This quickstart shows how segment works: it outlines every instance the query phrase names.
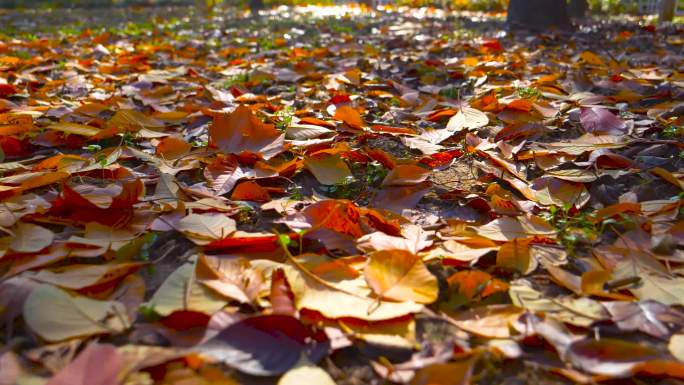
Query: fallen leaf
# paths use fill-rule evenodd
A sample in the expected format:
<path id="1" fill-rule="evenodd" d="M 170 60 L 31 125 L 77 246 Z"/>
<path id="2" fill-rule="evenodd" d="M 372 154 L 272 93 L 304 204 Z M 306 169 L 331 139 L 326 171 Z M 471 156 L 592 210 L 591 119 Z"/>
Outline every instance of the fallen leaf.
<path id="1" fill-rule="evenodd" d="M 24 303 L 23 312 L 24 319 L 31 330 L 46 340 L 52 342 L 62 341 L 70 338 L 102 334 L 120 333 L 130 326 L 128 319 L 119 316 L 126 313 L 126 308 L 118 301 L 103 301 L 95 300 L 82 296 L 74 296 L 52 285 L 46 284 L 41 284 L 33 290 Z"/>
<path id="2" fill-rule="evenodd" d="M 218 195 L 222 195 L 231 192 L 239 180 L 247 176 L 247 174 L 239 165 L 235 156 L 231 155 L 218 155 L 214 161 L 207 165 L 204 171 L 204 175 L 209 185 Z"/>
<path id="3" fill-rule="evenodd" d="M 248 318 L 229 326 L 220 332 L 217 336 L 197 347 L 198 351 L 238 370 L 248 374 L 260 376 L 272 376 L 285 373 L 296 365 L 303 355 L 311 362 L 318 362 L 328 352 L 329 342 L 323 333 L 312 329 L 291 316 L 279 315 L 261 315 Z"/>
<path id="4" fill-rule="evenodd" d="M 278 380 L 278 385 L 300 385 L 303 383 L 308 383 L 320 385 L 335 385 L 334 381 L 327 372 L 317 366 L 307 365 L 302 365 L 289 370 Z"/>
<path id="5" fill-rule="evenodd" d="M 100 344 L 95 342 L 88 345 L 76 358 L 76 359 L 49 380 L 45 385 L 117 385 L 121 384 L 122 359 L 115 346 L 110 344 Z"/>
<path id="6" fill-rule="evenodd" d="M 9 246 L 13 250 L 17 252 L 28 253 L 37 252 L 47 247 L 52 244 L 54 237 L 54 232 L 40 226 L 29 223 L 20 222 L 16 227 L 14 236 Z"/>
<path id="7" fill-rule="evenodd" d="M 168 136 L 160 140 L 160 141 L 156 148 L 156 154 L 164 159 L 168 159 L 172 160 L 180 158 L 189 153 L 192 148 L 192 145 L 188 143 L 181 138 L 174 136 Z"/>
<path id="8" fill-rule="evenodd" d="M 382 250 L 372 253 L 369 257 L 369 262 L 364 270 L 366 280 L 375 293 L 384 298 L 399 301 L 410 301 L 428 304 L 433 302 L 437 299 L 439 290 L 437 280 L 428 270 L 420 258 L 405 250 Z"/>
<path id="9" fill-rule="evenodd" d="M 588 107 L 581 109 L 580 119 L 582 126 L 587 133 L 597 134 L 618 135 L 626 134 L 627 124 L 607 109 L 598 107 Z"/>
<path id="10" fill-rule="evenodd" d="M 468 332 L 487 338 L 510 338 L 511 334 L 511 324 L 524 312 L 519 308 L 508 305 L 489 305 L 467 310 L 450 315 L 449 321 L 458 327 Z"/>
<path id="11" fill-rule="evenodd" d="M 680 361 L 684 362 L 684 334 L 676 334 L 678 335 L 673 335 L 670 339 L 668 347 L 671 354 Z"/>
<path id="12" fill-rule="evenodd" d="M 304 158 L 304 165 L 314 176 L 321 184 L 328 185 L 333 185 L 343 183 L 349 178 L 353 177 L 351 171 L 344 160 L 340 156 L 339 154 L 320 154 Z"/>
<path id="13" fill-rule="evenodd" d="M 658 352 L 651 348 L 635 343 L 617 339 L 609 338 L 603 338 L 599 340 L 591 338 L 587 338 L 575 342 L 570 345 L 568 352 L 568 358 L 575 366 L 587 372 L 598 375 L 603 375 L 615 377 L 629 377 L 636 366 L 641 363 L 658 358 Z"/>
<path id="14" fill-rule="evenodd" d="M 226 114 L 225 113 L 216 115 L 212 124 L 209 129 L 209 135 L 211 142 L 223 152 L 229 154 L 239 154 L 246 151 L 260 155 L 265 159 L 269 159 L 281 152 L 283 149 L 284 135 L 277 131 L 274 125 L 269 124 L 265 124 L 253 113 L 251 109 L 243 105 L 239 105 L 232 113 Z"/>
<path id="15" fill-rule="evenodd" d="M 158 314 L 162 316 L 168 316 L 177 311 L 194 311 L 210 315 L 218 311 L 226 305 L 228 301 L 208 288 L 200 284 L 195 277 L 195 268 L 197 261 L 184 264 L 171 273 L 148 301 L 147 306 L 152 309 Z"/>
<path id="16" fill-rule="evenodd" d="M 343 105 L 336 108 L 335 113 L 333 119 L 342 121 L 348 125 L 354 128 L 359 128 L 364 125 L 363 121 L 358 111 L 352 107 L 345 105 Z"/>
<path id="17" fill-rule="evenodd" d="M 264 277 L 261 271 L 252 267 L 248 260 L 242 259 L 232 259 L 230 260 L 208 256 L 201 256 L 198 261 L 196 271 L 196 275 L 198 282 L 210 288 L 222 296 L 244 303 L 252 303 L 260 293 L 264 287 Z"/>

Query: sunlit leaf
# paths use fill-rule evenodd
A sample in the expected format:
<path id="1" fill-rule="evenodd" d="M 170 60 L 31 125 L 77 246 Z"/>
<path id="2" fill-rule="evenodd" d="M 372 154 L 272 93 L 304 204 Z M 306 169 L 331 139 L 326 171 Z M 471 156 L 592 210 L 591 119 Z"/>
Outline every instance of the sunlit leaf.
<path id="1" fill-rule="evenodd" d="M 130 326 L 127 318 L 120 315 L 126 314 L 126 310 L 121 302 L 113 301 L 100 301 L 81 296 L 75 296 L 54 286 L 47 284 L 42 284 L 34 289 L 24 303 L 23 312 L 24 319 L 31 330 L 47 341 L 56 342 L 75 337 L 99 334 L 108 334 L 121 332 Z"/>

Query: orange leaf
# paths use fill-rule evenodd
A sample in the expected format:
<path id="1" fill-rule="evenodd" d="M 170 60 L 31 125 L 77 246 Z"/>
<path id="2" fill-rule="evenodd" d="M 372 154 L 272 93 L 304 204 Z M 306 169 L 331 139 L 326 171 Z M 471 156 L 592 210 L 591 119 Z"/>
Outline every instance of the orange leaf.
<path id="1" fill-rule="evenodd" d="M 471 383 L 472 372 L 475 363 L 474 359 L 471 358 L 461 361 L 445 363 L 439 363 L 424 367 L 417 371 L 411 380 L 410 385 L 467 385 Z"/>
<path id="2" fill-rule="evenodd" d="M 364 233 L 360 224 L 360 211 L 353 203 L 343 200 L 326 200 L 314 204 L 308 207 L 304 210 L 304 214 L 312 225 L 312 229 L 326 228 L 340 233 L 349 235 L 356 238 L 361 237 Z"/>
<path id="3" fill-rule="evenodd" d="M 33 118 L 28 115 L 20 115 L 8 113 L 6 114 L 0 114 L 0 135 L 15 135 L 20 134 L 26 132 L 32 128 L 33 124 Z"/>
<path id="4" fill-rule="evenodd" d="M 528 100 L 522 99 L 516 99 L 518 100 L 514 100 L 507 105 L 506 108 L 524 112 L 530 112 L 534 108 L 533 103 Z"/>
<path id="5" fill-rule="evenodd" d="M 133 205 L 138 202 L 140 197 L 144 195 L 144 185 L 140 179 L 122 184 L 118 195 L 113 195 L 114 189 L 97 191 L 97 195 L 82 195 L 90 186 L 79 185 L 79 192 L 67 183 L 62 184 L 62 196 L 55 200 L 50 210 L 51 214 L 66 218 L 79 223 L 95 222 L 117 228 L 126 225 L 133 216 Z"/>
<path id="6" fill-rule="evenodd" d="M 284 134 L 282 134 L 271 124 L 264 124 L 248 107 L 241 105 L 236 108 L 232 113 L 226 114 L 219 114 L 215 116 L 212 124 L 209 128 L 209 135 L 211 143 L 225 153 L 239 154 L 245 151 L 260 154 L 263 158 L 268 159 L 283 151 Z"/>
<path id="7" fill-rule="evenodd" d="M 466 270 L 455 273 L 447 279 L 449 286 L 456 286 L 458 290 L 466 299 L 471 300 L 478 298 L 485 298 L 498 292 L 504 292 L 508 290 L 509 285 L 505 282 L 494 278 L 489 274 L 485 272 L 477 270 Z"/>
<path id="8" fill-rule="evenodd" d="M 237 185 L 233 191 L 231 196 L 231 200 L 255 201 L 258 202 L 266 202 L 272 200 L 267 190 L 262 187 L 254 181 L 246 181 Z"/>
<path id="9" fill-rule="evenodd" d="M 382 182 L 382 186 L 408 186 L 418 184 L 424 182 L 429 176 L 432 170 L 416 165 L 398 165 L 391 170 Z"/>
<path id="10" fill-rule="evenodd" d="M 340 120 L 350 126 L 354 128 L 359 128 L 363 125 L 363 121 L 358 111 L 350 106 L 343 105 L 337 108 L 333 117 L 333 119 Z"/>
<path id="11" fill-rule="evenodd" d="M 173 136 L 169 136 L 160 140 L 160 141 L 156 148 L 156 153 L 157 155 L 167 159 L 171 159 L 171 160 L 180 158 L 185 155 L 191 150 L 192 146 L 181 138 Z"/>

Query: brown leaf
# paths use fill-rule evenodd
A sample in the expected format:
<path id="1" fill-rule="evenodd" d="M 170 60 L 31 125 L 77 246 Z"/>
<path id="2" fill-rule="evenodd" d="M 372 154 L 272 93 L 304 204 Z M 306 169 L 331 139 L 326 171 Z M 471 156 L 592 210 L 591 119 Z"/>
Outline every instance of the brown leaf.
<path id="1" fill-rule="evenodd" d="M 283 147 L 284 135 L 277 131 L 274 125 L 269 124 L 265 124 L 246 106 L 240 104 L 232 113 L 216 115 L 212 124 L 209 129 L 209 136 L 212 144 L 217 147 L 223 152 L 231 154 L 240 154 L 247 151 L 252 153 L 259 154 L 265 159 L 269 159 L 283 151 Z"/>

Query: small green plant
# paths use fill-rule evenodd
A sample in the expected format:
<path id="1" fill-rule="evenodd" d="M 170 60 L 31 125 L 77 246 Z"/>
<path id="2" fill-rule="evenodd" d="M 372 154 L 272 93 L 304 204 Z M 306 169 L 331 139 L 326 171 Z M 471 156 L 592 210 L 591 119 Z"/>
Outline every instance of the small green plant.
<path id="1" fill-rule="evenodd" d="M 345 180 L 341 182 L 334 185 L 328 186 L 323 187 L 324 191 L 329 195 L 336 197 L 334 198 L 342 199 L 355 200 L 359 196 L 361 192 L 361 188 L 353 176 L 347 176 Z"/>
<path id="2" fill-rule="evenodd" d="M 676 126 L 672 125 L 668 125 L 662 130 L 662 134 L 664 138 L 671 139 L 676 139 L 684 137 L 684 127 Z"/>
<path id="3" fill-rule="evenodd" d="M 450 87 L 444 88 L 438 93 L 442 96 L 452 99 L 460 99 L 461 93 L 461 88 L 459 87 L 452 86 Z"/>
<path id="4" fill-rule="evenodd" d="M 566 249 L 569 255 L 575 255 L 578 246 L 582 243 L 586 243 L 597 239 L 599 235 L 603 233 L 604 227 L 602 224 L 598 229 L 594 219 L 593 213 L 586 211 L 571 213 L 573 206 L 572 202 L 561 207 L 555 206 L 551 206 L 548 213 L 542 214 L 542 217 L 548 221 L 557 231 L 560 242 Z"/>
<path id="5" fill-rule="evenodd" d="M 623 229 L 620 231 L 627 231 L 635 228 L 639 225 L 632 216 L 622 213 L 614 217 L 597 220 L 595 212 L 591 210 L 577 211 L 573 212 L 573 204 L 569 203 L 561 207 L 551 206 L 548 212 L 541 215 L 557 230 L 560 242 L 566 249 L 569 255 L 574 255 L 578 247 L 582 244 L 590 244 L 594 242 L 604 234 L 607 229 Z"/>
<path id="6" fill-rule="evenodd" d="M 102 146 L 97 144 L 90 144 L 88 145 L 83 147 L 82 149 L 90 152 L 95 152 L 100 151 L 102 150 Z"/>
<path id="7" fill-rule="evenodd" d="M 388 174 L 388 170 L 380 163 L 376 161 L 366 164 L 366 184 L 369 186 L 379 186 Z"/>
<path id="8" fill-rule="evenodd" d="M 294 117 L 295 109 L 290 106 L 286 106 L 274 114 L 278 119 L 276 123 L 276 127 L 281 130 L 287 129 L 292 123 Z"/>
<path id="9" fill-rule="evenodd" d="M 392 97 L 388 102 L 388 104 L 394 107 L 401 107 L 402 103 L 400 99 L 396 97 Z"/>
<path id="10" fill-rule="evenodd" d="M 305 196 L 304 195 L 303 187 L 295 184 L 293 184 L 289 190 L 290 194 L 290 199 L 296 201 L 300 201 L 304 200 Z"/>
<path id="11" fill-rule="evenodd" d="M 136 144 L 134 143 L 137 138 L 137 134 L 130 132 L 127 131 L 121 135 L 121 144 L 127 146 L 132 147 Z"/>
<path id="12" fill-rule="evenodd" d="M 237 222 L 241 224 L 245 224 L 254 223 L 258 216 L 258 213 L 250 206 L 248 204 L 242 203 L 240 206 L 238 213 L 234 217 Z"/>
<path id="13" fill-rule="evenodd" d="M 15 51 L 9 54 L 12 56 L 19 58 L 23 60 L 28 60 L 32 58 L 32 56 L 29 52 L 25 51 Z"/>
<path id="14" fill-rule="evenodd" d="M 248 82 L 250 79 L 249 74 L 246 72 L 241 72 L 241 73 L 233 75 L 224 80 L 221 85 L 223 89 L 229 89 L 236 85 L 239 85 Z"/>
<path id="15" fill-rule="evenodd" d="M 196 139 L 191 143 L 193 147 L 202 148 L 208 147 L 209 143 L 208 144 L 208 140 L 204 140 Z"/>
<path id="16" fill-rule="evenodd" d="M 263 51 L 268 51 L 275 50 L 277 47 L 273 40 L 270 38 L 259 38 L 257 42 L 259 49 Z"/>
<path id="17" fill-rule="evenodd" d="M 527 99 L 534 99 L 542 96 L 541 92 L 535 88 L 529 87 L 522 87 L 516 89 L 516 93 L 520 98 Z"/>
<path id="18" fill-rule="evenodd" d="M 101 153 L 100 153 L 95 156 L 96 163 L 97 162 L 101 168 L 105 168 L 107 166 L 108 162 L 107 156 Z"/>
<path id="19" fill-rule="evenodd" d="M 161 318 L 159 314 L 155 311 L 154 305 L 146 304 L 142 304 L 138 309 L 139 312 L 142 317 L 149 322 L 153 322 L 157 321 Z"/>

